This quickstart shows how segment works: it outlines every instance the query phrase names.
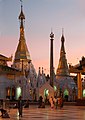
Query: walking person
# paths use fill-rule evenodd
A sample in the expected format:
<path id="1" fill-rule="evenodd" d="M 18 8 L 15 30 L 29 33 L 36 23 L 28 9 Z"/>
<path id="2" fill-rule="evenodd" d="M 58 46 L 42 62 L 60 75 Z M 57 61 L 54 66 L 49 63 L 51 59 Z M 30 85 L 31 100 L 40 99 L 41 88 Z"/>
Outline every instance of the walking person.
<path id="1" fill-rule="evenodd" d="M 38 108 L 41 108 L 42 107 L 43 97 L 41 95 L 39 98 L 39 104 Z"/>
<path id="2" fill-rule="evenodd" d="M 54 103 L 52 95 L 49 100 L 51 107 L 52 110 L 54 107 Z"/>
<path id="3" fill-rule="evenodd" d="M 54 97 L 54 101 L 55 109 L 57 109 L 58 103 L 57 97 Z"/>
<path id="4" fill-rule="evenodd" d="M 60 96 L 58 99 L 58 107 L 61 109 L 63 106 L 63 98 Z"/>
<path id="5" fill-rule="evenodd" d="M 59 97 L 57 98 L 58 102 L 58 108 L 62 107 L 61 106 L 61 98 Z"/>
<path id="6" fill-rule="evenodd" d="M 60 108 L 63 108 L 63 97 L 61 95 L 60 100 Z"/>
<path id="7" fill-rule="evenodd" d="M 19 116 L 23 117 L 22 116 L 23 103 L 22 98 L 22 97 L 20 96 L 18 100 L 18 106 Z"/>

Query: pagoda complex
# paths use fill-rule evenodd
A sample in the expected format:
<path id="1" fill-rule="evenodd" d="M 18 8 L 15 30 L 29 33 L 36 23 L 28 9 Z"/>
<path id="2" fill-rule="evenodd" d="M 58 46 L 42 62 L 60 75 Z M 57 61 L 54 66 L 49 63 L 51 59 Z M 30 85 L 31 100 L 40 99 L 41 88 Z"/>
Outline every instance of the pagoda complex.
<path id="1" fill-rule="evenodd" d="M 53 32 L 51 32 L 50 37 L 50 77 L 47 81 L 42 66 L 42 72 L 40 72 L 40 66 L 38 76 L 37 75 L 34 67 L 32 63 L 32 59 L 31 59 L 29 51 L 26 43 L 25 36 L 24 26 L 25 20 L 25 16 L 23 12 L 22 0 L 21 3 L 21 10 L 18 18 L 20 23 L 20 35 L 18 44 L 14 57 L 13 63 L 11 67 L 8 67 L 7 62 L 13 59 L 12 58 L 12 57 L 9 58 L 2 55 L 0 55 L 0 82 L 1 82 L 0 86 L 1 90 L 0 94 L 0 98 L 4 99 L 8 98 L 12 100 L 13 99 L 17 100 L 20 97 L 18 96 L 22 96 L 22 99 L 25 100 L 29 99 L 30 100 L 38 100 L 39 96 L 42 95 L 44 99 L 44 100 L 49 99 L 52 95 L 53 97 L 57 95 L 57 98 L 62 92 L 63 97 L 67 100 L 72 100 L 73 102 L 74 97 L 76 94 L 76 85 L 73 79 L 70 75 L 66 57 L 66 54 L 64 45 L 65 39 L 63 34 L 62 32 L 61 42 L 60 57 L 58 67 L 56 71 L 56 76 L 54 72 L 53 57 L 53 44 L 54 36 Z"/>

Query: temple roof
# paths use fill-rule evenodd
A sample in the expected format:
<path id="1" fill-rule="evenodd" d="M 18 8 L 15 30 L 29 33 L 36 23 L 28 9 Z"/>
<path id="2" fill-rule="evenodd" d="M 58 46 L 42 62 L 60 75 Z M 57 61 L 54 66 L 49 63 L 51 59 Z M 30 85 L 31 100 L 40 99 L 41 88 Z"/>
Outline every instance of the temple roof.
<path id="1" fill-rule="evenodd" d="M 8 61 L 12 61 L 12 57 L 9 57 L 9 58 L 1 54 L 0 55 L 0 62 L 1 60 Z"/>
<path id="2" fill-rule="evenodd" d="M 19 42 L 15 55 L 15 61 L 23 60 L 27 60 L 30 61 L 31 60 L 29 52 L 27 48 L 27 46 L 25 40 L 19 40 Z"/>
<path id="3" fill-rule="evenodd" d="M 70 73 L 79 73 L 79 72 L 83 75 L 85 75 L 85 57 L 83 56 L 81 60 L 80 59 L 79 63 L 73 66 L 71 65 L 69 65 L 69 69 Z"/>
<path id="4" fill-rule="evenodd" d="M 22 72 L 14 68 L 6 66 L 0 65 L 0 74 L 8 74 L 12 75 L 16 74 L 17 75 L 18 74 L 19 76 Z"/>

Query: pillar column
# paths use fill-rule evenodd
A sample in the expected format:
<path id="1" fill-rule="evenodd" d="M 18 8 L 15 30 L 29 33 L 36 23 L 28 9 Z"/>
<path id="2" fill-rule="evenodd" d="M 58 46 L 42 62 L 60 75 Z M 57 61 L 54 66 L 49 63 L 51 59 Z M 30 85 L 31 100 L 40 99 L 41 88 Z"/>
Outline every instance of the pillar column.
<path id="1" fill-rule="evenodd" d="M 50 84 L 53 88 L 54 75 L 54 71 L 53 60 L 53 44 L 54 36 L 53 32 L 51 32 L 50 37 L 51 38 L 50 41 L 51 41 L 50 46 Z"/>
<path id="2" fill-rule="evenodd" d="M 82 99 L 82 84 L 81 77 L 81 73 L 77 73 L 77 79 L 78 91 L 78 99 Z"/>

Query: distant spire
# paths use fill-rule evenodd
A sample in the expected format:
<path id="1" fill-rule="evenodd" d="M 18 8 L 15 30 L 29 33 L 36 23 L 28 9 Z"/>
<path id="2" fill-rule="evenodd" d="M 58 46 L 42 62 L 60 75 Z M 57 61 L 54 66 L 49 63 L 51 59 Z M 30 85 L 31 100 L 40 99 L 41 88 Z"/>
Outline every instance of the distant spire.
<path id="1" fill-rule="evenodd" d="M 23 40 L 21 39 L 25 40 L 24 31 L 24 26 L 25 20 L 25 16 L 23 12 L 23 8 L 22 3 L 21 1 L 21 10 L 20 14 L 18 18 L 20 22 L 20 40 Z"/>
<path id="2" fill-rule="evenodd" d="M 20 0 L 20 1 L 22 5 L 22 0 Z"/>
<path id="3" fill-rule="evenodd" d="M 61 43 L 60 57 L 58 66 L 57 70 L 57 74 L 56 72 L 57 76 L 69 76 L 69 72 L 67 62 L 65 49 L 64 45 L 65 39 L 63 33 L 63 28 L 62 30 Z"/>
<path id="4" fill-rule="evenodd" d="M 40 66 L 39 69 L 39 75 L 41 73 L 40 70 Z"/>
<path id="5" fill-rule="evenodd" d="M 23 12 L 23 8 L 22 1 L 21 2 L 21 12 L 19 16 L 20 21 L 21 20 L 25 19 L 25 16 Z"/>
<path id="6" fill-rule="evenodd" d="M 22 3 L 24 1 L 20 0 L 21 4 L 21 11 L 23 6 Z"/>
<path id="7" fill-rule="evenodd" d="M 44 74 L 44 71 L 42 66 L 42 74 Z"/>
<path id="8" fill-rule="evenodd" d="M 61 42 L 64 42 L 65 41 L 64 34 L 64 28 L 62 28 L 62 33 Z"/>

